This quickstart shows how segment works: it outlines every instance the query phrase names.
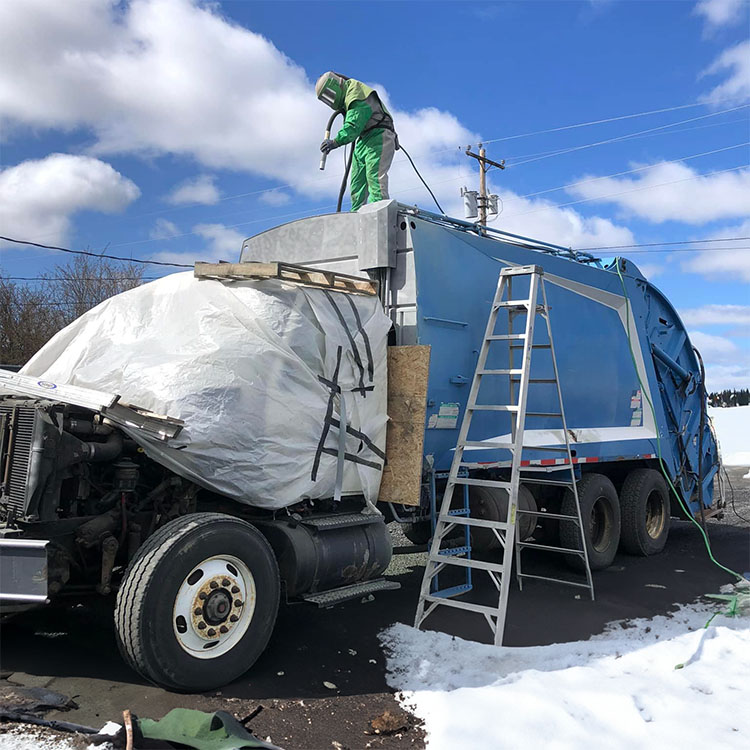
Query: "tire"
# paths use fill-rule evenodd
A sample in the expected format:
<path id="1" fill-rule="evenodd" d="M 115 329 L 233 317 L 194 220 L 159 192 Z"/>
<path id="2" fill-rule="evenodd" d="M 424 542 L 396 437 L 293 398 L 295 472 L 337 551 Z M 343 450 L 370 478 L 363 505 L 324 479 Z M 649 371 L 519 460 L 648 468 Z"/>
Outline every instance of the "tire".
<path id="1" fill-rule="evenodd" d="M 508 498 L 508 492 L 502 489 L 489 487 L 475 486 L 469 486 L 469 501 L 472 517 L 488 520 L 505 522 L 507 518 Z M 482 553 L 494 552 L 503 548 L 494 531 L 487 528 L 471 527 L 471 542 L 472 550 Z M 532 535 L 536 526 L 536 517 L 522 514 L 519 518 L 518 533 L 519 541 L 525 540 Z M 526 486 L 519 486 L 519 509 L 536 511 L 537 507 L 533 494 Z M 457 485 L 457 491 L 461 491 L 462 487 Z"/>
<path id="2" fill-rule="evenodd" d="M 405 536 L 415 545 L 424 545 L 428 543 L 432 535 L 432 523 L 428 520 L 422 521 L 400 524 L 402 530 Z"/>
<path id="3" fill-rule="evenodd" d="M 266 647 L 274 626 L 279 606 L 280 586 L 278 567 L 270 546 L 258 530 L 246 522 L 228 515 L 213 513 L 196 513 L 173 520 L 147 539 L 131 562 L 117 596 L 115 623 L 119 648 L 126 662 L 147 679 L 169 690 L 181 692 L 198 692 L 213 689 L 235 680 L 249 669 Z"/>
<path id="4" fill-rule="evenodd" d="M 671 506 L 667 485 L 661 473 L 652 469 L 636 469 L 629 473 L 623 484 L 620 495 L 622 523 L 621 548 L 632 555 L 648 556 L 657 554 L 663 550 L 669 535 Z"/>
<path id="5" fill-rule="evenodd" d="M 592 571 L 605 569 L 611 564 L 616 554 L 620 540 L 621 530 L 621 521 L 619 501 L 615 487 L 607 477 L 601 474 L 588 474 L 576 483 L 589 562 Z M 560 524 L 560 542 L 562 547 L 580 549 L 580 539 L 577 524 L 562 520 Z M 566 490 L 561 506 L 561 515 L 576 515 L 575 498 L 571 490 Z M 585 570 L 584 559 L 577 555 L 565 554 L 565 561 L 572 569 Z"/>

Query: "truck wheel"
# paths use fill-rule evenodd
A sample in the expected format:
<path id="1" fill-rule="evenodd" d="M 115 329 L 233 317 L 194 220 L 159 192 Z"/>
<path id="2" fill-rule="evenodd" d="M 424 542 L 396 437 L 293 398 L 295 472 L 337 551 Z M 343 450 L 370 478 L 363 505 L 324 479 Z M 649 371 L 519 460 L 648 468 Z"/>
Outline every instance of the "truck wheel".
<path id="1" fill-rule="evenodd" d="M 636 469 L 628 474 L 621 489 L 620 500 L 622 515 L 622 529 L 621 546 L 627 552 L 634 555 L 649 556 L 661 552 L 666 544 L 670 526 L 671 505 L 667 485 L 662 475 L 653 469 Z"/>
<path id="2" fill-rule="evenodd" d="M 228 515 L 213 513 L 196 513 L 173 520 L 146 540 L 129 566 L 117 596 L 115 620 L 119 649 L 128 664 L 149 680 L 168 689 L 183 692 L 205 691 L 231 682 L 247 671 L 266 647 L 276 620 L 280 591 L 278 566 L 270 546 L 258 530 L 246 522 Z"/>
<path id="3" fill-rule="evenodd" d="M 586 474 L 577 484 L 577 489 L 589 562 L 591 570 L 599 570 L 607 568 L 613 561 L 619 544 L 621 528 L 620 509 L 616 489 L 610 480 L 602 474 Z M 560 541 L 562 547 L 580 549 L 580 538 L 577 524 L 562 520 L 560 524 Z M 575 499 L 571 490 L 566 490 L 561 506 L 561 515 L 576 515 Z M 576 555 L 565 554 L 566 562 L 570 567 L 579 570 L 585 570 L 583 558 Z"/>
<path id="4" fill-rule="evenodd" d="M 430 520 L 425 521 L 420 521 L 401 524 L 401 528 L 405 536 L 415 545 L 423 545 L 428 543 L 432 535 L 432 525 Z"/>
<path id="5" fill-rule="evenodd" d="M 469 501 L 472 517 L 480 518 L 486 520 L 505 522 L 507 518 L 508 498 L 508 493 L 505 489 L 477 486 L 469 486 Z M 492 552 L 502 548 L 501 544 L 493 530 L 477 527 L 471 527 L 471 545 L 473 550 L 483 553 Z M 518 540 L 523 541 L 533 534 L 537 521 L 537 517 L 521 514 L 519 518 L 518 529 Z M 533 494 L 525 485 L 519 485 L 519 492 L 518 507 L 523 510 L 537 511 L 537 507 Z"/>

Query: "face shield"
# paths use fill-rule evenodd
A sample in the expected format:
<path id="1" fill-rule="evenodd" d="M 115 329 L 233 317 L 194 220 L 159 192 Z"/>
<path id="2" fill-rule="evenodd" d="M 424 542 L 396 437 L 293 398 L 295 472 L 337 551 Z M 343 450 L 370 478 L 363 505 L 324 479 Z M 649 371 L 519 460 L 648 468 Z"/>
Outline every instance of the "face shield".
<path id="1" fill-rule="evenodd" d="M 348 77 L 346 77 L 331 71 L 325 73 L 318 79 L 315 89 L 317 98 L 328 106 L 337 111 L 343 111 L 344 107 L 344 84 Z"/>

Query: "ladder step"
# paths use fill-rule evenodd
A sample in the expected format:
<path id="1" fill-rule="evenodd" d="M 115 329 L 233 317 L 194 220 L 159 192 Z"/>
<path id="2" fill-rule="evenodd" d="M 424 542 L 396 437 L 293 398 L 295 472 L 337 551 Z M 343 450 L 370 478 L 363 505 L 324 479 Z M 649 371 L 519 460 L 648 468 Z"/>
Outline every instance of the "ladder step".
<path id="1" fill-rule="evenodd" d="M 514 334 L 492 334 L 485 339 L 488 341 L 513 340 L 525 340 L 526 335 L 521 333 Z"/>
<path id="2" fill-rule="evenodd" d="M 557 480 L 539 479 L 528 477 L 520 477 L 520 482 L 524 483 L 546 485 L 563 486 L 572 487 L 574 483 L 572 480 Z M 523 467 L 522 470 L 526 470 Z"/>
<path id="3" fill-rule="evenodd" d="M 531 516 L 551 518 L 556 519 L 569 520 L 575 522 L 578 526 L 578 520 L 577 516 L 553 513 L 544 511 L 537 511 L 525 510 L 519 507 L 517 509 L 517 513 Z"/>
<path id="4" fill-rule="evenodd" d="M 510 488 L 510 482 L 497 480 L 478 479 L 465 477 L 457 477 L 455 480 L 455 484 L 475 486 L 497 487 L 509 490 Z"/>
<path id="5" fill-rule="evenodd" d="M 520 466 L 520 472 L 544 473 L 549 474 L 549 473 L 564 470 L 568 470 L 575 465 L 568 463 L 553 465 L 545 466 Z M 521 481 L 527 480 L 531 482 L 531 478 L 522 476 Z M 569 484 L 569 482 L 564 482 L 565 484 Z"/>
<path id="6" fill-rule="evenodd" d="M 476 411 L 487 411 L 510 412 L 518 412 L 520 406 L 516 405 L 495 405 L 479 404 L 481 405 L 467 406 L 467 410 Z"/>
<path id="7" fill-rule="evenodd" d="M 528 450 L 532 450 L 545 451 L 567 453 L 569 449 L 565 446 L 560 447 L 550 446 L 523 445 L 521 449 Z"/>
<path id="8" fill-rule="evenodd" d="M 471 447 L 491 449 L 502 449 L 511 450 L 515 447 L 513 443 L 500 442 L 487 440 L 488 441 L 465 441 L 462 447 Z"/>
<path id="9" fill-rule="evenodd" d="M 527 383 L 544 383 L 553 384 L 557 383 L 557 380 L 553 378 L 530 378 Z M 514 377 L 510 379 L 515 381 L 520 380 L 520 378 Z"/>
<path id="10" fill-rule="evenodd" d="M 439 550 L 438 555 L 445 556 L 455 556 L 467 554 L 471 551 L 471 547 L 464 545 L 464 546 L 453 548 L 448 548 Z"/>
<path id="11" fill-rule="evenodd" d="M 529 299 L 521 299 L 517 300 L 509 300 L 495 303 L 494 307 L 497 309 L 503 308 L 507 308 L 528 309 L 530 303 Z"/>
<path id="12" fill-rule="evenodd" d="M 515 544 L 521 548 L 533 548 L 547 551 L 558 552 L 568 554 L 572 554 L 584 557 L 584 550 L 579 550 L 539 544 L 532 542 L 523 542 L 519 541 Z"/>
<path id="13" fill-rule="evenodd" d="M 547 418 L 562 418 L 562 413 L 540 412 L 535 412 L 527 411 L 526 416 L 538 417 Z"/>
<path id="14" fill-rule="evenodd" d="M 438 518 L 438 523 L 449 525 L 453 524 L 467 526 L 473 526 L 483 528 L 492 528 L 507 531 L 509 527 L 507 523 L 503 521 L 496 521 L 471 517 L 454 516 L 448 517 L 441 514 Z"/>
<path id="15" fill-rule="evenodd" d="M 497 608 L 451 599 L 447 593 L 442 597 L 439 591 L 432 594 L 426 595 L 423 597 L 425 601 L 435 602 L 439 604 L 475 612 L 494 617 L 498 617 L 499 612 Z"/>
<path id="16" fill-rule="evenodd" d="M 588 583 L 555 578 L 531 574 L 520 573 L 517 577 L 541 580 L 589 589 L 590 587 Z"/>
<path id="17" fill-rule="evenodd" d="M 548 349 L 552 348 L 550 344 L 533 344 L 531 348 L 534 349 Z M 511 344 L 509 348 L 516 349 L 524 349 L 524 344 L 519 345 L 515 345 Z"/>
<path id="18" fill-rule="evenodd" d="M 446 564 L 466 568 L 482 570 L 500 573 L 504 573 L 504 567 L 502 563 L 494 563 L 478 560 L 437 555 L 429 555 L 428 560 L 433 563 L 440 564 Z"/>
<path id="19" fill-rule="evenodd" d="M 477 370 L 476 373 L 478 375 L 519 375 L 524 371 L 521 369 L 489 369 L 487 370 Z"/>

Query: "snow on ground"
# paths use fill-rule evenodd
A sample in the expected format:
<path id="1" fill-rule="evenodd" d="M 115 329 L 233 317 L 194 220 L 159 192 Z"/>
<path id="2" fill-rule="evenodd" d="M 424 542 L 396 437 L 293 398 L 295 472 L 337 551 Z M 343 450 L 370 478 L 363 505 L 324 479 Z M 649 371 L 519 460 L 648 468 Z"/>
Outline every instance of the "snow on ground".
<path id="1" fill-rule="evenodd" d="M 631 750 L 635 748 L 746 748 L 750 731 L 750 616 L 730 618 L 720 614 L 705 628 L 710 615 L 724 607 L 723 603 L 682 607 L 672 616 L 610 624 L 608 631 L 587 641 L 523 648 L 497 647 L 469 642 L 441 633 L 417 631 L 399 623 L 380 634 L 386 652 L 389 684 L 399 691 L 400 702 L 424 721 L 429 750 L 462 750 L 515 748 Z"/>
<path id="2" fill-rule="evenodd" d="M 740 406 L 723 408 L 717 407 L 709 407 L 708 413 L 713 422 L 721 448 L 722 458 L 725 465 L 732 466 L 750 466 L 750 406 Z"/>

